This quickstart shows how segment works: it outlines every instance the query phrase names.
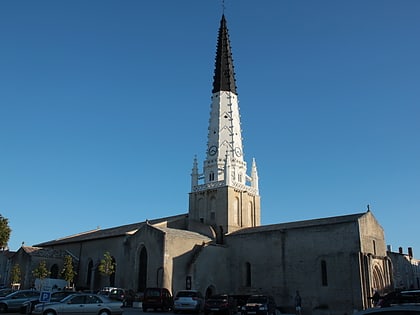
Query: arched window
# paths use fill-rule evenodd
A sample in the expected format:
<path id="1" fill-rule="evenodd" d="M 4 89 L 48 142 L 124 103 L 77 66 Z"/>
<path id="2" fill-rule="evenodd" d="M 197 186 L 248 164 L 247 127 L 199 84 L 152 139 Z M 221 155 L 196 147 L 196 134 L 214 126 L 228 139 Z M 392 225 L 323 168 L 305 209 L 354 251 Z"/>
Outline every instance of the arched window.
<path id="1" fill-rule="evenodd" d="M 110 257 L 112 258 L 112 263 L 114 267 L 114 271 L 110 276 L 110 280 L 109 278 L 110 284 L 111 286 L 115 286 L 115 282 L 116 266 L 117 268 L 116 263 L 116 261 L 114 257 Z"/>
<path id="2" fill-rule="evenodd" d="M 209 175 L 209 181 L 214 181 L 215 180 L 215 176 L 214 172 L 210 172 Z"/>
<path id="3" fill-rule="evenodd" d="M 248 204 L 248 223 L 247 221 L 248 226 L 255 226 L 254 221 L 254 216 L 253 205 L 251 201 Z"/>
<path id="4" fill-rule="evenodd" d="M 197 217 L 194 219 L 199 219 L 204 218 L 205 209 L 205 205 L 204 200 L 203 198 L 199 198 L 198 203 L 198 210 L 196 214 Z"/>
<path id="5" fill-rule="evenodd" d="M 87 287 L 89 287 L 90 288 L 92 277 L 93 262 L 90 258 L 88 263 L 87 270 L 87 274 L 86 283 Z"/>
<path id="6" fill-rule="evenodd" d="M 239 202 L 239 198 L 235 198 L 233 202 L 234 202 L 233 207 L 233 224 L 239 225 L 239 209 L 240 211 Z"/>
<path id="7" fill-rule="evenodd" d="M 328 286 L 327 269 L 327 265 L 325 260 L 322 260 L 321 263 L 321 274 L 322 286 Z"/>
<path id="8" fill-rule="evenodd" d="M 251 264 L 248 262 L 246 262 L 245 265 L 245 286 L 250 287 L 251 287 Z"/>
<path id="9" fill-rule="evenodd" d="M 210 200 L 210 218 L 213 222 L 214 221 L 216 220 L 216 198 L 214 197 L 213 196 Z"/>
<path id="10" fill-rule="evenodd" d="M 142 247 L 141 251 L 140 252 L 139 264 L 138 283 L 138 291 L 143 293 L 146 288 L 147 284 L 147 251 L 145 247 Z"/>

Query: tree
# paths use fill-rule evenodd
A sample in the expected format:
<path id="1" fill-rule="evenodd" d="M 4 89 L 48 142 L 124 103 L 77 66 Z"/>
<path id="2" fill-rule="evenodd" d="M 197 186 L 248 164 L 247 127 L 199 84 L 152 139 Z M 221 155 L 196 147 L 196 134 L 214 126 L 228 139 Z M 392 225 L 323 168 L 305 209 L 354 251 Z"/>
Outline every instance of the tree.
<path id="1" fill-rule="evenodd" d="M 98 268 L 101 273 L 110 277 L 115 271 L 115 264 L 113 260 L 113 259 L 108 251 L 107 250 L 104 254 L 104 258 L 102 259 Z"/>
<path id="2" fill-rule="evenodd" d="M 70 255 L 66 255 L 65 257 L 64 264 L 63 268 L 61 272 L 61 277 L 62 275 L 63 279 L 67 281 L 67 286 L 70 287 L 73 281 L 76 274 L 76 273 L 74 270 L 72 257 Z"/>
<path id="3" fill-rule="evenodd" d="M 5 218 L 0 214 L 0 248 L 2 249 L 6 248 L 10 237 L 11 232 L 11 228 L 9 227 L 8 220 L 9 219 Z"/>
<path id="4" fill-rule="evenodd" d="M 50 270 L 49 272 L 46 266 L 46 262 L 45 261 L 41 261 L 38 266 L 38 267 L 33 270 L 32 273 L 35 278 L 39 278 L 41 281 L 48 277 L 50 274 Z"/>
<path id="5" fill-rule="evenodd" d="M 12 268 L 11 273 L 11 280 L 12 284 L 15 284 L 20 282 L 21 278 L 21 272 L 19 264 L 15 264 Z"/>

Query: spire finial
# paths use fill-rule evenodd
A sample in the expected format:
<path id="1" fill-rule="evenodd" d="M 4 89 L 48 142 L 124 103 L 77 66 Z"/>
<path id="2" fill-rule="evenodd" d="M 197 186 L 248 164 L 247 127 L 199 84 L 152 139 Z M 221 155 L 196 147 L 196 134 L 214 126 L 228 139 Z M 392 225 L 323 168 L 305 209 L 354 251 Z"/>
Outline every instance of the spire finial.
<path id="1" fill-rule="evenodd" d="M 223 16 L 225 12 L 225 2 L 226 1 L 222 0 L 222 12 Z"/>

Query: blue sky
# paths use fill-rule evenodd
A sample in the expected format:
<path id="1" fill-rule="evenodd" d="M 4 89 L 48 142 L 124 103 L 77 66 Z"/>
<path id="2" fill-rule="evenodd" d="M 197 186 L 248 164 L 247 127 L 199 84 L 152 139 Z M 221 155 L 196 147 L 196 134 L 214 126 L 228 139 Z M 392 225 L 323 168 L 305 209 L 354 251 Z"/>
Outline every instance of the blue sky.
<path id="1" fill-rule="evenodd" d="M 0 214 L 8 218 L 12 233 L 9 244 L 10 250 L 17 250 L 22 242 L 31 245 L 97 228 L 105 228 L 187 212 L 193 156 L 197 154 L 200 167 L 205 155 L 217 34 L 222 11 L 221 1 L 200 0 L 112 1 L 0 1 Z M 273 1 L 226 0 L 225 10 L 233 53 L 241 113 L 245 157 L 249 165 L 255 156 L 259 173 L 263 225 L 364 212 L 368 204 L 385 231 L 386 242 L 394 249 L 413 247 L 414 255 L 420 259 L 418 233 L 420 197 L 420 18 L 420 2 L 376 0 Z"/>

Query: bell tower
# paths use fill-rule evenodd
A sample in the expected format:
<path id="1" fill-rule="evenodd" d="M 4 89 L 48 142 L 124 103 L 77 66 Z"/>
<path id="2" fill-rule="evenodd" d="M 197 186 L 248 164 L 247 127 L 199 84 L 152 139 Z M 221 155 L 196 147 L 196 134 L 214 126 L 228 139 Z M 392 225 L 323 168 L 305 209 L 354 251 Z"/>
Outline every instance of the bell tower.
<path id="1" fill-rule="evenodd" d="M 260 226 L 260 199 L 258 185 L 258 177 L 255 158 L 252 162 L 250 175 L 247 175 L 247 164 L 244 159 L 244 153 L 242 141 L 239 107 L 231 48 L 225 16 L 222 14 L 218 35 L 217 47 L 208 133 L 206 158 L 203 164 L 203 171 L 199 173 L 197 157 L 194 159 L 191 177 L 191 191 L 189 195 L 189 220 L 190 226 L 199 223 L 211 226 L 219 237 L 242 228 Z"/>

